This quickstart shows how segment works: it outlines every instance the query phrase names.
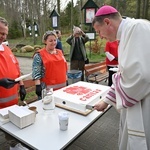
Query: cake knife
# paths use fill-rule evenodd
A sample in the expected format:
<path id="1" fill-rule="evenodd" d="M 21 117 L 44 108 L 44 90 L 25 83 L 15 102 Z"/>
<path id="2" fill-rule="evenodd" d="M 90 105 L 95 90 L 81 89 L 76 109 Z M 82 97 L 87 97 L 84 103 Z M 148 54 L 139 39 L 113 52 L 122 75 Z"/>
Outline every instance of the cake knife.
<path id="1" fill-rule="evenodd" d="M 86 109 L 93 110 L 94 108 L 94 106 L 92 105 L 86 105 Z"/>

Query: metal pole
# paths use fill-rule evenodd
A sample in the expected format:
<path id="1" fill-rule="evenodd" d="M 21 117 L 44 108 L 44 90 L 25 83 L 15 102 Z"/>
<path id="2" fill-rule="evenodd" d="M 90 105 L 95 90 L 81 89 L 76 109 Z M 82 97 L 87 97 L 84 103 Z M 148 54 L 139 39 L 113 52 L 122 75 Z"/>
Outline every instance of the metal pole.
<path id="1" fill-rule="evenodd" d="M 71 32 L 73 35 L 73 0 L 71 2 Z"/>
<path id="2" fill-rule="evenodd" d="M 82 30 L 83 20 L 83 14 L 81 8 L 82 10 L 82 0 L 80 0 L 80 8 L 81 16 L 80 14 L 81 20 L 81 28 Z"/>
<path id="3" fill-rule="evenodd" d="M 91 39 L 90 41 L 90 59 L 91 57 Z"/>
<path id="4" fill-rule="evenodd" d="M 33 24 L 33 34 L 34 38 L 33 36 L 34 42 L 34 46 L 36 44 L 35 33 L 35 21 Z"/>

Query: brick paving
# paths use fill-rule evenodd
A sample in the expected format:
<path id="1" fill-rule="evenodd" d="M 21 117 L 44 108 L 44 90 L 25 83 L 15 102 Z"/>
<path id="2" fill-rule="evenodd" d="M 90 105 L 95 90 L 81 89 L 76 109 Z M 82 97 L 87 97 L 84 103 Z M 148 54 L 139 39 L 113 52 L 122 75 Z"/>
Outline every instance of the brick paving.
<path id="1" fill-rule="evenodd" d="M 87 130 L 70 145 L 64 150 L 118 150 L 118 143 L 119 125 L 119 113 L 112 107 L 102 116 Z"/>

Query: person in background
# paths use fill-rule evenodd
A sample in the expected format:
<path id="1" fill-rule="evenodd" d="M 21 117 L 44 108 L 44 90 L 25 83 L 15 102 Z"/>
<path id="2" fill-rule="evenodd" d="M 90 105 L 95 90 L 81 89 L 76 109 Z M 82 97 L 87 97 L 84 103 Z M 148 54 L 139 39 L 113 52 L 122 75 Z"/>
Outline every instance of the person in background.
<path id="1" fill-rule="evenodd" d="M 106 61 L 107 68 L 109 73 L 108 82 L 108 86 L 111 86 L 112 84 L 112 76 L 115 72 L 111 70 L 108 69 L 112 68 L 116 68 L 118 65 L 118 42 L 117 40 L 113 42 L 107 42 L 105 47 Z"/>
<path id="2" fill-rule="evenodd" d="M 117 73 L 113 74 L 112 79 L 113 83 L 105 98 L 95 105 L 95 109 L 99 111 L 105 110 L 109 104 L 113 105 L 120 113 L 120 125 L 119 146 L 119 150 L 150 150 L 150 119 L 149 115 L 150 109 L 150 69 L 147 64 L 150 64 L 150 44 L 149 40 L 150 34 L 150 21 L 143 19 L 135 19 L 129 18 L 123 19 L 119 12 L 113 7 L 108 5 L 104 5 L 97 11 L 92 23 L 93 26 L 96 32 L 99 34 L 100 38 L 104 38 L 109 41 L 119 40 L 118 55 L 118 69 Z"/>
<path id="3" fill-rule="evenodd" d="M 25 90 L 23 81 L 15 82 L 15 79 L 19 77 L 21 75 L 19 66 L 18 62 L 16 58 L 13 54 L 9 47 L 4 44 L 1 43 L 6 40 L 8 33 L 8 23 L 6 19 L 1 17 L 0 18 L 0 109 L 11 106 L 17 104 L 18 104 L 18 89 L 19 91 L 20 96 L 20 100 L 24 100 L 26 95 L 26 91 Z M 18 145 L 22 146 L 20 143 L 7 134 L 5 134 L 1 129 L 0 132 L 1 137 L 6 136 L 6 139 L 9 141 L 0 145 L 0 150 L 3 149 L 9 149 L 13 148 L 18 147 Z M 6 140 L 1 140 L 1 142 L 4 142 Z M 18 83 L 19 85 L 19 89 L 18 88 Z"/>
<path id="4" fill-rule="evenodd" d="M 41 99 L 42 93 L 42 85 L 43 83 L 47 86 L 46 87 L 48 91 L 50 88 L 53 88 L 53 90 L 56 90 L 66 86 L 67 76 L 67 63 L 61 50 L 55 48 L 56 46 L 57 40 L 57 36 L 54 31 L 47 31 L 43 36 L 43 41 L 45 45 L 46 46 L 36 52 L 33 58 L 32 71 L 32 76 L 36 86 L 36 94 L 38 95 L 39 99 Z"/>
<path id="5" fill-rule="evenodd" d="M 61 41 L 61 31 L 59 30 L 55 30 L 56 33 L 59 40 Z"/>
<path id="6" fill-rule="evenodd" d="M 86 52 L 85 43 L 89 41 L 89 37 L 78 27 L 74 27 L 73 31 L 73 35 L 69 36 L 66 41 L 70 46 L 70 70 L 81 70 L 82 72 L 81 81 L 84 81 L 84 70 L 85 62 L 87 59 Z"/>
<path id="7" fill-rule="evenodd" d="M 56 49 L 58 49 L 62 50 L 63 54 L 64 54 L 64 53 L 61 40 L 61 34 L 60 30 L 55 30 L 55 32 L 57 36 L 57 40 Z"/>

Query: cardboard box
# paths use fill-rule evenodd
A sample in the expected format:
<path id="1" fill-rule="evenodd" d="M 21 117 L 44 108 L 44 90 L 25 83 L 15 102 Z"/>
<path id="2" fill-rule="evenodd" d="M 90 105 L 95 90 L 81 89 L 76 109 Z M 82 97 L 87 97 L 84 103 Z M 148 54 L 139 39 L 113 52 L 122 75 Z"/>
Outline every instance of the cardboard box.
<path id="1" fill-rule="evenodd" d="M 4 119 L 8 119 L 9 117 L 8 110 L 12 108 L 17 106 L 18 105 L 14 105 L 4 108 L 0 109 L 0 117 L 2 117 Z"/>
<path id="2" fill-rule="evenodd" d="M 8 110 L 9 112 L 9 120 L 14 124 L 20 128 L 21 128 L 21 129 L 30 125 L 34 123 L 35 121 L 35 116 L 36 116 L 35 112 L 32 111 L 28 109 L 26 109 L 22 107 L 17 106 L 15 107 L 14 107 Z"/>
<path id="3" fill-rule="evenodd" d="M 106 86 L 98 84 L 91 83 L 80 81 L 79 82 L 72 84 L 63 88 L 59 89 L 55 91 L 54 91 L 53 95 L 56 106 L 76 112 L 81 114 L 86 115 L 89 113 L 89 109 L 87 109 L 87 105 L 89 105 L 93 106 L 94 105 L 99 101 L 103 99 L 110 88 L 109 86 Z"/>

